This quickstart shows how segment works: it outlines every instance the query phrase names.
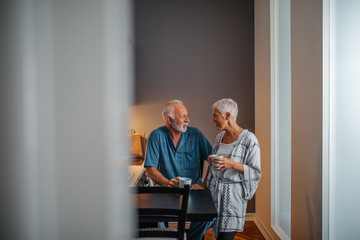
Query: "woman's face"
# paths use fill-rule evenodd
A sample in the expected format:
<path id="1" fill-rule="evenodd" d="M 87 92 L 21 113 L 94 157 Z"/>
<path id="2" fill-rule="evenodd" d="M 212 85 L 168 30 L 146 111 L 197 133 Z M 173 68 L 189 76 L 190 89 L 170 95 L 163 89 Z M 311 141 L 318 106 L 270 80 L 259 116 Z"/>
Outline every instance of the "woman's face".
<path id="1" fill-rule="evenodd" d="M 223 116 L 217 109 L 213 108 L 213 118 L 212 120 L 215 124 L 218 130 L 223 130 L 227 123 L 226 119 Z"/>

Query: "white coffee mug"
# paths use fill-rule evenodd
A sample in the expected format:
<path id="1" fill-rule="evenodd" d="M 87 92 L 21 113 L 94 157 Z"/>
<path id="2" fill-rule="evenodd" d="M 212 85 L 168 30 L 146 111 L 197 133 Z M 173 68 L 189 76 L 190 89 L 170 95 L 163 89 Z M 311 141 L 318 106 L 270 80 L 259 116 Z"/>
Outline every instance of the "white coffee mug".
<path id="1" fill-rule="evenodd" d="M 223 158 L 223 155 L 219 155 L 216 154 L 212 155 L 211 156 L 211 160 L 213 160 L 215 158 Z M 221 165 L 218 163 L 212 162 L 213 167 L 218 170 L 222 169 L 221 168 L 217 166 Z"/>
<path id="2" fill-rule="evenodd" d="M 191 187 L 191 182 L 192 182 L 191 178 L 181 177 L 180 176 L 179 183 L 179 188 L 184 188 L 184 185 L 190 185 Z"/>

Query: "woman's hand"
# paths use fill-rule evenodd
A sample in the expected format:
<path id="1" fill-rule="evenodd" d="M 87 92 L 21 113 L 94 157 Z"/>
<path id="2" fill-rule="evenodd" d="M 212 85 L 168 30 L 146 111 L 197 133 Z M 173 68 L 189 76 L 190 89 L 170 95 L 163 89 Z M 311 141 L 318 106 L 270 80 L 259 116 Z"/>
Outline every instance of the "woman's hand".
<path id="1" fill-rule="evenodd" d="M 228 158 L 213 158 L 212 162 L 220 164 L 221 165 L 215 166 L 221 169 L 218 170 L 225 171 L 223 170 L 234 168 L 234 166 L 235 162 Z"/>

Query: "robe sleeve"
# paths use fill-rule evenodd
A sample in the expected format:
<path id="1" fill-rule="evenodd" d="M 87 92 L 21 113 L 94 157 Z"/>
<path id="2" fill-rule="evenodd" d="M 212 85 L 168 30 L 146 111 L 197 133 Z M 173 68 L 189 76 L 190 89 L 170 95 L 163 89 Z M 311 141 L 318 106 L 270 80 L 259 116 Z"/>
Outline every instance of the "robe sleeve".
<path id="1" fill-rule="evenodd" d="M 249 153 L 246 160 L 244 164 L 244 173 L 240 174 L 242 179 L 241 183 L 243 188 L 243 195 L 244 199 L 249 200 L 253 197 L 257 188 L 261 176 L 260 159 L 260 150 L 259 145 L 257 141 L 253 142 L 251 142 L 249 149 L 248 148 Z"/>

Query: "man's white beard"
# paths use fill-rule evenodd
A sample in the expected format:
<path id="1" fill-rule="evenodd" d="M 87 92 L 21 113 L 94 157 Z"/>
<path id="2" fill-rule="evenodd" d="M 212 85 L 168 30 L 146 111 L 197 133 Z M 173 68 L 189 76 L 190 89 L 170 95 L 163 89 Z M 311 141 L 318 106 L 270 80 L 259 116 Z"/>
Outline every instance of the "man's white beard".
<path id="1" fill-rule="evenodd" d="M 171 124 L 172 126 L 176 131 L 181 132 L 183 133 L 187 131 L 187 129 L 188 123 L 184 123 L 181 125 L 177 125 L 175 120 L 173 119 L 171 119 Z M 185 126 L 187 127 L 184 127 Z"/>

